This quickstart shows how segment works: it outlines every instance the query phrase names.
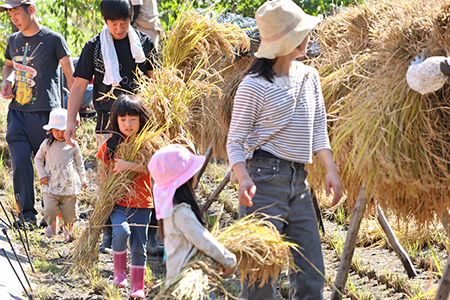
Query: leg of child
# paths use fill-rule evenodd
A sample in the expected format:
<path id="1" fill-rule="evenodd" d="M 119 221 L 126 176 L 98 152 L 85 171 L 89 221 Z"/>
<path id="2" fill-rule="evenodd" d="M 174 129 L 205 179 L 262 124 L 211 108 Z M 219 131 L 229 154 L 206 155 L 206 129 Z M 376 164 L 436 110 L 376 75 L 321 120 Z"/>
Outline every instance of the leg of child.
<path id="1" fill-rule="evenodd" d="M 51 237 L 56 234 L 57 234 L 58 224 L 58 219 L 57 217 L 60 212 L 60 207 L 59 196 L 44 192 L 42 197 L 43 197 L 44 206 L 43 210 L 44 216 L 45 221 L 46 219 L 47 225 L 46 235 L 47 237 Z"/>
<path id="2" fill-rule="evenodd" d="M 61 212 L 62 218 L 64 222 L 63 233 L 64 231 L 64 240 L 67 244 L 71 239 L 73 228 L 73 224 L 77 219 L 76 212 L 77 196 L 75 195 L 70 195 L 68 196 L 61 196 L 61 207 L 62 205 Z"/>
<path id="3" fill-rule="evenodd" d="M 137 224 L 134 226 L 130 226 L 131 234 L 130 239 L 131 261 L 130 277 L 131 279 L 131 291 L 130 298 L 145 298 L 144 287 L 146 257 L 147 231 L 150 220 L 151 213 L 151 209 L 143 208 L 133 209 L 134 211 L 129 218 L 129 224 Z"/>
<path id="4" fill-rule="evenodd" d="M 125 207 L 120 206 L 116 206 L 110 216 L 112 225 L 112 246 L 113 250 L 114 272 L 114 284 L 119 287 L 123 287 L 127 286 L 126 268 L 127 252 L 127 241 L 131 233 L 127 218 L 130 209 Z"/>

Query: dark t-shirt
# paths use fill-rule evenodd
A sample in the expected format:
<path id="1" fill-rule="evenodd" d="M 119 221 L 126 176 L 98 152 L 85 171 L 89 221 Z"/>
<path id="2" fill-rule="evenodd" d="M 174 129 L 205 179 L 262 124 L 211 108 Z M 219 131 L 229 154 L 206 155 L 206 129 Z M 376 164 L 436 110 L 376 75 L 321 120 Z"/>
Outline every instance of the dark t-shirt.
<path id="1" fill-rule="evenodd" d="M 14 98 L 10 103 L 9 108 L 22 111 L 49 111 L 60 106 L 59 72 L 58 71 L 59 60 L 66 56 L 70 55 L 69 49 L 67 43 L 60 34 L 45 27 L 43 27 L 36 35 L 29 37 L 24 36 L 21 31 L 11 35 L 8 41 L 5 53 L 5 58 L 13 62 L 15 77 L 15 82 L 13 89 Z"/>
<path id="2" fill-rule="evenodd" d="M 112 87 L 111 85 L 105 85 L 103 82 L 105 70 L 100 43 L 100 35 L 99 33 L 86 43 L 81 54 L 75 71 L 74 76 L 89 80 L 94 76 L 93 90 L 93 102 L 95 110 L 100 114 L 104 114 L 108 115 L 114 99 L 106 97 L 99 101 L 97 99 L 108 93 Z M 137 86 L 136 79 L 136 65 L 146 75 L 148 70 L 152 70 L 157 59 L 154 45 L 150 37 L 146 34 L 139 31 L 136 31 L 140 39 L 145 56 L 150 60 L 140 64 L 136 64 L 131 52 L 129 38 L 127 37 L 120 40 L 113 40 L 119 62 L 120 74 L 122 80 L 119 87 L 114 90 L 114 94 L 116 97 L 125 91 L 134 92 Z M 106 125 L 102 128 L 104 130 Z"/>

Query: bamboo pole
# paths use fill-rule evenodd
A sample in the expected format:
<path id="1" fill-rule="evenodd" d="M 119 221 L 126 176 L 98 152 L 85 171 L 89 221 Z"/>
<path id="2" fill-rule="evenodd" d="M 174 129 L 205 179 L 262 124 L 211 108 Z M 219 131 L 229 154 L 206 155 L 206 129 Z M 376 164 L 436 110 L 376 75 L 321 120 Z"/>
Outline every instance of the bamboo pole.
<path id="1" fill-rule="evenodd" d="M 377 219 L 381 226 L 381 227 L 386 235 L 390 244 L 399 258 L 403 265 L 407 273 L 409 278 L 417 277 L 416 271 L 408 255 L 404 249 L 399 242 L 387 221 L 381 208 L 378 204 L 377 207 L 378 214 Z"/>
<path id="2" fill-rule="evenodd" d="M 331 296 L 331 300 L 336 300 L 341 299 L 340 295 L 336 290 L 343 293 L 350 268 L 353 255 L 356 245 L 357 236 L 366 207 L 367 203 L 367 199 L 364 195 L 365 188 L 366 187 L 362 186 L 359 193 L 351 218 L 349 228 L 348 230 L 344 247 L 341 257 L 339 266 L 335 282 L 333 291 Z"/>
<path id="3" fill-rule="evenodd" d="M 324 222 L 323 221 L 322 212 L 321 212 L 319 203 L 314 189 L 311 186 L 311 190 L 312 200 L 316 214 L 317 219 L 319 224 L 319 229 L 323 232 L 321 233 L 325 234 Z"/>
<path id="4" fill-rule="evenodd" d="M 198 171 L 196 176 L 198 181 L 199 181 L 203 174 L 211 158 L 213 149 L 213 142 L 212 140 L 205 154 L 205 161 L 200 170 Z"/>

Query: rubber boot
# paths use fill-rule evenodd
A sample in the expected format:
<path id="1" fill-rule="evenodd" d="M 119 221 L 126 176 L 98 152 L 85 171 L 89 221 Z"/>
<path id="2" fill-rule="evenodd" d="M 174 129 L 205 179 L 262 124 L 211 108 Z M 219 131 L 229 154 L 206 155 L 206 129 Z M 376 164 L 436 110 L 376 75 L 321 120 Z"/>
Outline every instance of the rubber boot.
<path id="1" fill-rule="evenodd" d="M 114 271 L 114 282 L 115 286 L 122 288 L 127 286 L 128 282 L 127 283 L 126 272 L 127 254 L 127 250 L 126 250 L 119 252 L 113 251 Z"/>
<path id="2" fill-rule="evenodd" d="M 130 269 L 131 287 L 131 291 L 130 298 L 144 299 L 145 295 L 144 288 L 145 270 L 145 266 L 134 266 L 132 265 Z"/>
<path id="3" fill-rule="evenodd" d="M 107 226 L 103 228 L 103 240 L 100 246 L 99 247 L 99 251 L 102 253 L 106 254 L 111 252 L 112 244 L 112 227 L 110 226 Z M 109 224 L 111 224 L 110 221 Z M 108 221 L 107 224 L 108 225 Z"/>

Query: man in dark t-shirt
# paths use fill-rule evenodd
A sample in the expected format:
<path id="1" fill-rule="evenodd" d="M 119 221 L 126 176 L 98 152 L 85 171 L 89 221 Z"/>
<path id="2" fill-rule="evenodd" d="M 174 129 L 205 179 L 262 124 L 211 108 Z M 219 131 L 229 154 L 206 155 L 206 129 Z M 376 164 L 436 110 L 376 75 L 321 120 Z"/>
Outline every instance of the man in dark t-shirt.
<path id="1" fill-rule="evenodd" d="M 139 70 L 151 78 L 153 72 L 153 68 L 156 63 L 156 49 L 151 39 L 147 34 L 134 30 L 130 25 L 132 14 L 132 8 L 129 1 L 123 0 L 102 0 L 101 5 L 102 14 L 106 23 L 101 33 L 97 34 L 86 43 L 81 54 L 74 74 L 75 82 L 68 100 L 68 121 L 65 135 L 66 141 L 70 144 L 70 137 L 75 137 L 76 123 L 76 118 L 86 87 L 94 75 L 93 92 L 93 104 L 97 114 L 97 120 L 96 131 L 98 148 L 110 135 L 108 131 L 109 112 L 115 98 L 122 93 L 128 92 L 133 93 L 137 87 L 136 76 Z M 114 69 L 103 56 L 113 49 L 118 60 L 117 70 L 113 70 L 121 81 L 112 84 L 105 78 L 109 68 Z M 138 47 L 142 48 L 145 60 L 139 63 L 134 56 L 133 48 L 137 48 L 133 37 L 139 40 Z M 105 41 L 108 36 L 112 37 L 109 44 Z M 114 97 L 107 96 L 112 91 Z"/>
<path id="2" fill-rule="evenodd" d="M 5 56 L 6 62 L 2 72 L 3 78 L 1 89 L 1 94 L 4 99 L 11 99 L 7 119 L 7 131 L 6 138 L 10 151 L 12 161 L 14 194 L 19 196 L 21 213 L 27 226 L 35 225 L 37 212 L 34 206 L 35 199 L 34 190 L 34 172 L 31 158 L 32 154 L 36 153 L 45 137 L 46 132 L 42 127 L 48 123 L 50 111 L 60 107 L 60 99 L 58 65 L 61 64 L 70 89 L 74 80 L 73 75 L 74 69 L 67 43 L 61 35 L 41 25 L 37 20 L 35 12 L 34 0 L 8 0 L 0 7 L 0 12 L 7 11 L 12 23 L 18 27 L 19 31 L 11 35 L 6 46 Z"/>

